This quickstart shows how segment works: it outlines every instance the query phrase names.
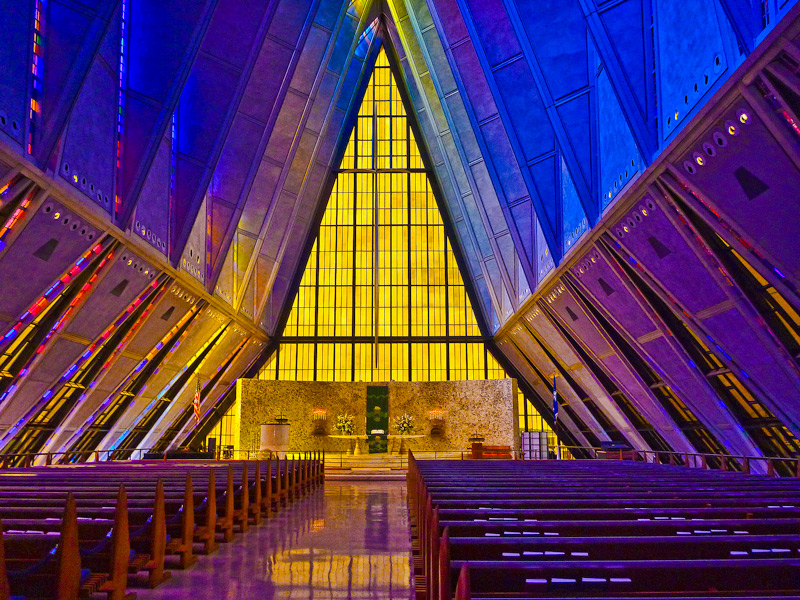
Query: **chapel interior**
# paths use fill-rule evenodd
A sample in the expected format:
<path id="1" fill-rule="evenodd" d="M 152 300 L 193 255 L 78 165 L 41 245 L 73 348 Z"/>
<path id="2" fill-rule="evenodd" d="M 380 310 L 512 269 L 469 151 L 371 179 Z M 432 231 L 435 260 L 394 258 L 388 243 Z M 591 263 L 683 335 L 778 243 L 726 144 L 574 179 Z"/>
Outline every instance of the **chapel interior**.
<path id="1" fill-rule="evenodd" d="M 396 599 L 425 600 L 666 599 L 800 598 L 800 11 L 794 0 L 4 0 L 0 2 L 0 600 Z"/>

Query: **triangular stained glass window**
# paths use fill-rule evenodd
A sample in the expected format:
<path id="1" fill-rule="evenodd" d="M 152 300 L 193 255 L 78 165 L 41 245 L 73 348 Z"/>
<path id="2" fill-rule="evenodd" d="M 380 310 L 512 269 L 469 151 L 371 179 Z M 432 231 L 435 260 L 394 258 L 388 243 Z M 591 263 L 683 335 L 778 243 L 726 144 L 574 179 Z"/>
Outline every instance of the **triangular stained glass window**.
<path id="1" fill-rule="evenodd" d="M 260 375 L 264 379 L 338 381 L 424 381 L 499 378 L 507 375 L 487 351 L 433 193 L 427 171 L 412 132 L 405 107 L 385 53 L 381 47 L 352 132 L 279 347 Z"/>

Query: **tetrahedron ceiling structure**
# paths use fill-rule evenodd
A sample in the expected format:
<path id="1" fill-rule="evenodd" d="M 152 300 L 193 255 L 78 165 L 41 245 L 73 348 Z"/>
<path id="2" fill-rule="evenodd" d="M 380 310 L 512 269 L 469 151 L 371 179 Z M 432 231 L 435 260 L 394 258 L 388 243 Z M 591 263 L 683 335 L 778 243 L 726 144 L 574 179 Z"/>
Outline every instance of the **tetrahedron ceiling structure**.
<path id="1" fill-rule="evenodd" d="M 737 454 L 796 453 L 800 422 L 798 295 L 800 268 L 792 241 L 800 235 L 794 200 L 798 177 L 798 63 L 794 2 L 635 0 L 421 0 L 279 0 L 249 4 L 227 0 L 100 0 L 91 7 L 53 0 L 6 0 L 0 8 L 0 348 L 0 438 L 4 450 L 130 448 L 169 428 L 179 441 L 192 433 L 185 411 L 196 374 L 203 383 L 204 428 L 239 374 L 256 372 L 286 321 L 365 87 L 377 47 L 386 48 L 418 125 L 417 142 L 433 169 L 432 180 L 466 279 L 482 336 L 493 336 L 501 358 L 545 415 L 553 374 L 572 424 L 571 433 L 581 444 L 620 436 L 637 446 L 721 449 Z"/>

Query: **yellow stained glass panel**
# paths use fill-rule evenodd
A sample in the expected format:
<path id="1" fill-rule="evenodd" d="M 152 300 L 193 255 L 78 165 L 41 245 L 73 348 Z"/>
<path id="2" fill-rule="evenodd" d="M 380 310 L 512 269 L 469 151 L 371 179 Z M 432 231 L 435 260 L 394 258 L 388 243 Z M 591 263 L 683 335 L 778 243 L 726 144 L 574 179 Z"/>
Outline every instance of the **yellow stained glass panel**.
<path id="1" fill-rule="evenodd" d="M 457 263 L 413 131 L 385 53 L 380 51 L 351 135 L 277 352 L 258 375 L 266 379 L 337 381 L 430 381 L 499 378 L 507 375 L 487 350 Z M 528 421 L 534 420 L 533 406 L 528 405 Z"/>

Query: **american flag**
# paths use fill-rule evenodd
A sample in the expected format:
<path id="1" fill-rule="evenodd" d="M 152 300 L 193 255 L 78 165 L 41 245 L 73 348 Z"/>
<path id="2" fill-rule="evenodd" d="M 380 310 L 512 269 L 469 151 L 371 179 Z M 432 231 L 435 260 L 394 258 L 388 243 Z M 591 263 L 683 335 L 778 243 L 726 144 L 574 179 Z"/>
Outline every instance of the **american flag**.
<path id="1" fill-rule="evenodd" d="M 193 401 L 194 417 L 197 425 L 200 421 L 200 380 L 198 376 L 196 384 L 196 388 Z"/>
<path id="2" fill-rule="evenodd" d="M 557 401 L 558 395 L 557 396 L 556 378 L 554 374 L 553 381 L 553 399 L 552 397 L 553 402 L 554 422 L 557 422 L 558 412 L 558 399 Z"/>

